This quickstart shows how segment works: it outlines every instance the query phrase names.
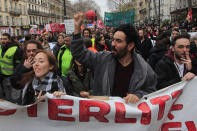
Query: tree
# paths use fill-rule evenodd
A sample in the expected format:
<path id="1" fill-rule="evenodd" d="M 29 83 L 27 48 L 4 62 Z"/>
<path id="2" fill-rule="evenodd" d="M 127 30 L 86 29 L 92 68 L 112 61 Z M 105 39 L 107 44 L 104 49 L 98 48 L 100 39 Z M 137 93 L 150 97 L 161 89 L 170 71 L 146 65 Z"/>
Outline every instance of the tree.
<path id="1" fill-rule="evenodd" d="M 110 9 L 115 10 L 121 11 L 130 9 L 134 8 L 133 3 L 132 5 L 133 0 L 108 0 L 107 3 L 108 1 L 108 5 Z"/>

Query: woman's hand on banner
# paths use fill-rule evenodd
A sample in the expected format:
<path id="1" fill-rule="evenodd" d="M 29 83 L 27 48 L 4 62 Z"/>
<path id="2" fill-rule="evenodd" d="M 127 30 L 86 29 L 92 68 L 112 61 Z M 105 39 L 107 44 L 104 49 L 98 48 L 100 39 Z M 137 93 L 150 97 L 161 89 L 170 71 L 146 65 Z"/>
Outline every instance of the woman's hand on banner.
<path id="1" fill-rule="evenodd" d="M 67 93 L 63 92 L 56 91 L 52 94 L 56 97 L 61 97 L 63 95 L 67 95 L 65 94 Z"/>

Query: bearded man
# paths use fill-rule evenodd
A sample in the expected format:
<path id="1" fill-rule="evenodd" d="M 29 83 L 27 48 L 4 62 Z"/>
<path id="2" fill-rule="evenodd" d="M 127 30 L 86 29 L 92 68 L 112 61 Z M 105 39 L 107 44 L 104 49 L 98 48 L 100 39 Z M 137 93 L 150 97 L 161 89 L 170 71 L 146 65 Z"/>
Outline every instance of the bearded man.
<path id="1" fill-rule="evenodd" d="M 147 37 L 144 36 L 144 30 L 143 29 L 139 29 L 138 33 L 139 31 L 139 37 L 140 39 L 135 45 L 136 50 L 139 51 L 139 52 L 146 62 L 147 60 L 148 62 L 150 55 L 150 50 L 151 50 L 153 46 L 151 40 Z"/>
<path id="2" fill-rule="evenodd" d="M 197 64 L 196 59 L 193 59 L 191 58 L 189 53 L 190 49 L 190 39 L 189 35 L 185 35 L 187 34 L 183 35 L 179 35 L 174 38 L 172 42 L 172 47 L 168 52 L 157 64 L 155 68 L 155 72 L 157 73 L 158 77 L 158 82 L 157 89 L 161 89 L 176 83 L 181 81 L 182 80 L 190 80 L 194 78 L 197 73 Z"/>
<path id="3" fill-rule="evenodd" d="M 139 101 L 143 96 L 150 93 L 154 91 L 157 83 L 156 75 L 151 68 L 140 55 L 135 52 L 134 49 L 135 45 L 138 41 L 138 34 L 136 30 L 132 25 L 128 24 L 122 25 L 116 29 L 113 36 L 112 47 L 112 51 L 110 52 L 105 51 L 105 52 L 94 53 L 90 51 L 83 46 L 83 39 L 81 36 L 81 27 L 83 20 L 83 13 L 79 13 L 74 16 L 74 22 L 75 28 L 73 38 L 71 42 L 71 51 L 74 58 L 82 64 L 94 71 L 94 87 L 92 87 L 92 91 L 87 95 L 104 96 L 116 96 L 123 97 L 127 103 L 135 103 Z"/>

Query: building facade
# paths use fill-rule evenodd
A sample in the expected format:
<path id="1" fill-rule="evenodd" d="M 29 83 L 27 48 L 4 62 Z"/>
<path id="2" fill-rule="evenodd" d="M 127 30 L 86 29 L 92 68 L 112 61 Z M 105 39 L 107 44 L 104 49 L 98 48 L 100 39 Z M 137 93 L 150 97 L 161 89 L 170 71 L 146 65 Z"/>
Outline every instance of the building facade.
<path id="1" fill-rule="evenodd" d="M 155 0 L 156 4 L 155 3 L 158 17 L 160 16 L 160 20 L 161 22 L 165 20 L 171 20 L 171 14 L 170 14 L 175 8 L 176 0 L 160 0 Z M 158 18 L 156 18 L 157 16 L 155 14 L 155 9 L 154 2 L 153 0 L 149 0 L 151 1 L 150 4 L 151 2 L 150 7 L 150 18 L 151 20 L 155 20 Z M 160 1 L 160 15 L 159 12 L 159 1 Z"/>
<path id="2" fill-rule="evenodd" d="M 146 23 L 148 19 L 148 2 L 150 1 L 146 0 L 137 0 L 133 1 L 133 2 L 135 10 L 135 23 L 137 24 Z"/>
<path id="3" fill-rule="evenodd" d="M 14 35 L 17 35 L 21 34 L 21 26 L 25 26 L 29 24 L 27 9 L 26 2 L 25 0 L 0 0 L 1 1 L 0 8 L 0 33 L 6 30 L 10 32 Z"/>
<path id="4" fill-rule="evenodd" d="M 173 20 L 176 21 L 184 21 L 187 16 L 188 12 L 188 1 L 186 0 L 177 0 L 176 3 L 174 10 L 171 11 L 171 15 Z M 193 20 L 197 18 L 197 0 L 191 0 L 192 16 L 192 18 Z"/>
<path id="5" fill-rule="evenodd" d="M 0 0 L 0 36 L 3 32 L 7 32 L 13 35 L 22 35 L 27 34 L 29 30 L 31 27 L 36 25 L 39 29 L 43 29 L 45 24 L 54 23 L 58 23 L 58 24 L 63 22 L 65 18 L 69 18 L 73 18 L 75 11 L 70 2 L 70 1 L 66 0 L 66 17 L 64 15 L 64 1 L 62 0 Z"/>

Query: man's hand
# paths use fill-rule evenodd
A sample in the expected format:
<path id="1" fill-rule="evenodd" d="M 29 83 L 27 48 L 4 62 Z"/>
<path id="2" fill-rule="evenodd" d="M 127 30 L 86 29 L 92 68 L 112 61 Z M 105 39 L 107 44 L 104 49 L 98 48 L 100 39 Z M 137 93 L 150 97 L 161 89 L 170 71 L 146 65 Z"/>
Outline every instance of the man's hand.
<path id="1" fill-rule="evenodd" d="M 24 61 L 24 66 L 28 69 L 30 69 L 33 65 L 33 59 L 34 59 L 31 55 L 29 58 Z"/>
<path id="2" fill-rule="evenodd" d="M 186 73 L 182 79 L 183 80 L 190 80 L 194 78 L 195 76 L 196 75 L 190 72 L 187 73 L 187 75 Z"/>
<path id="3" fill-rule="evenodd" d="M 182 63 L 184 63 L 186 67 L 186 68 L 189 72 L 192 68 L 192 64 L 191 59 L 189 55 L 189 52 L 186 53 L 186 58 L 184 59 L 185 58 L 181 58 Z"/>
<path id="4" fill-rule="evenodd" d="M 74 14 L 74 25 L 75 29 L 74 30 L 74 34 L 82 33 L 81 32 L 81 26 L 83 22 L 83 20 L 84 14 L 82 12 L 78 12 L 75 16 Z"/>
<path id="5" fill-rule="evenodd" d="M 83 91 L 81 91 L 80 94 L 83 98 L 85 98 L 97 100 L 109 100 L 109 97 L 107 96 L 91 96 L 89 92 Z"/>
<path id="6" fill-rule="evenodd" d="M 137 98 L 139 97 L 133 94 L 127 94 L 127 96 L 123 98 L 127 104 L 130 103 L 135 104 L 141 99 Z"/>
<path id="7" fill-rule="evenodd" d="M 89 98 L 90 94 L 90 93 L 85 91 L 81 91 L 80 94 L 83 98 Z"/>

